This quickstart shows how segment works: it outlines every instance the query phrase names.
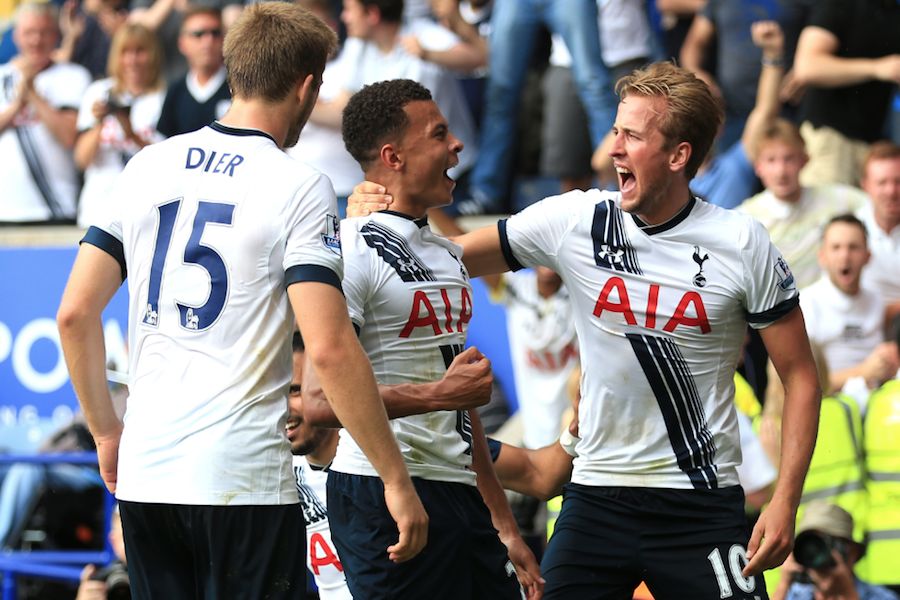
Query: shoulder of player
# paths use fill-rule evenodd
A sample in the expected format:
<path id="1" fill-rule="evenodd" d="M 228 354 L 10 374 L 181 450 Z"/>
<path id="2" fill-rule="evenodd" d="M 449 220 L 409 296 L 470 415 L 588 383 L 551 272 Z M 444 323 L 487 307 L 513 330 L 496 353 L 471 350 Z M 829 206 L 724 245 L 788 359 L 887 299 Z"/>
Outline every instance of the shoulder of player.
<path id="1" fill-rule="evenodd" d="M 579 215 L 583 212 L 592 211 L 597 204 L 605 202 L 618 206 L 618 192 L 593 188 L 586 191 L 580 190 L 574 190 L 557 195 L 547 197 L 528 207 L 524 210 L 531 209 L 535 211 L 540 211 L 547 215 L 555 215 L 565 217 L 572 215 Z"/>
<path id="2" fill-rule="evenodd" d="M 739 249 L 743 249 L 762 240 L 768 241 L 769 237 L 767 231 L 762 223 L 752 215 L 738 210 L 723 208 L 704 201 L 697 201 L 692 211 L 693 220 L 697 222 L 702 234 L 717 239 L 719 244 L 727 246 L 733 244 Z"/>

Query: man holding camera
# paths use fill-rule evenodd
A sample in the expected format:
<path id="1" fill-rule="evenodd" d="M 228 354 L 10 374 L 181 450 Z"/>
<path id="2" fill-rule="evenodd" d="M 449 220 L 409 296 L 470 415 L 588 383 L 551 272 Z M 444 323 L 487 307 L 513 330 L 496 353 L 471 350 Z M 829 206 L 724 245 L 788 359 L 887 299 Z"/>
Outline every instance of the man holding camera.
<path id="1" fill-rule="evenodd" d="M 897 596 L 885 588 L 866 583 L 854 576 L 853 567 L 865 552 L 865 545 L 853 539 L 853 517 L 837 505 L 819 502 L 809 504 L 798 526 L 793 552 L 783 564 L 779 583 L 771 600 L 897 600 Z"/>

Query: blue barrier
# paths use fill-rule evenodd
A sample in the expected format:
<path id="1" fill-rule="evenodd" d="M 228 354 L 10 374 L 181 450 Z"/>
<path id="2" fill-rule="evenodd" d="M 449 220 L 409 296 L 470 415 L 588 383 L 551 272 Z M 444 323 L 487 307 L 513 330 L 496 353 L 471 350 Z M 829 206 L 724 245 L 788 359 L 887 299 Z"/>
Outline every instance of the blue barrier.
<path id="1" fill-rule="evenodd" d="M 9 552 L 0 554 L 0 573 L 3 577 L 2 592 L 2 600 L 16 600 L 17 595 L 16 580 L 19 574 L 43 578 L 78 582 L 84 565 L 89 564 L 105 565 L 112 560 L 113 554 L 108 538 L 115 498 L 107 492 L 104 496 L 103 538 L 105 542 L 105 549 L 101 551 L 53 551 Z M 12 464 L 17 463 L 46 464 L 60 463 L 75 464 L 97 464 L 97 455 L 93 452 L 73 452 L 69 453 L 26 454 L 8 454 L 0 455 L 0 463 Z"/>

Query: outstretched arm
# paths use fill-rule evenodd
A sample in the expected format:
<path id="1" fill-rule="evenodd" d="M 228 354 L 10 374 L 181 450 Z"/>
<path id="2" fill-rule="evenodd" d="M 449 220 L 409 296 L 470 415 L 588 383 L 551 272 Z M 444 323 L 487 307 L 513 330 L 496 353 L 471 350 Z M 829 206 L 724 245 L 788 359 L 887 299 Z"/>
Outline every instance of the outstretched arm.
<path id="1" fill-rule="evenodd" d="M 771 501 L 758 520 L 748 545 L 748 563 L 742 572 L 749 576 L 780 565 L 790 552 L 793 544 L 795 519 L 805 478 L 815 444 L 818 425 L 821 398 L 816 367 L 805 329 L 802 313 L 799 307 L 775 323 L 759 331 L 774 366 L 784 386 L 785 394 L 782 424 L 782 448 L 779 474 Z"/>
<path id="2" fill-rule="evenodd" d="M 563 447 L 560 441 L 538 449 L 527 449 L 503 443 L 493 469 L 504 488 L 543 500 L 547 500 L 561 493 L 563 484 L 571 479 L 573 457 Z"/>
<path id="3" fill-rule="evenodd" d="M 456 356 L 440 381 L 418 384 L 379 385 L 378 389 L 390 419 L 443 410 L 463 410 L 487 404 L 490 399 L 493 380 L 490 361 L 473 346 Z M 341 423 L 327 400 L 316 375 L 307 358 L 302 387 L 304 420 L 318 427 L 342 427 Z"/>
<path id="4" fill-rule="evenodd" d="M 762 49 L 762 66 L 757 88 L 756 102 L 746 121 L 741 140 L 745 151 L 751 162 L 755 161 L 758 140 L 768 126 L 772 124 L 777 117 L 781 108 L 780 89 L 784 73 L 784 35 L 777 21 L 760 21 L 752 24 L 751 33 L 754 44 Z"/>

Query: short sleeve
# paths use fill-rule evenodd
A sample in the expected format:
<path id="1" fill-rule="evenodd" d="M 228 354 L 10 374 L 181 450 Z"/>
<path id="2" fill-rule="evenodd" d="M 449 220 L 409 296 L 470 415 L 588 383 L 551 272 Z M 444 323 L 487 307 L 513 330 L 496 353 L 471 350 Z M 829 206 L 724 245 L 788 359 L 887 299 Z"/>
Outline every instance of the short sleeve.
<path id="1" fill-rule="evenodd" d="M 342 282 L 349 313 L 352 322 L 360 330 L 365 324 L 365 308 L 372 294 L 374 267 L 370 264 L 369 259 L 371 252 L 366 251 L 365 245 L 355 225 L 359 219 L 343 220 L 342 225 L 347 234 L 345 242 L 344 263 L 344 276 Z"/>
<path id="2" fill-rule="evenodd" d="M 744 306 L 747 320 L 752 327 L 758 329 L 765 328 L 786 315 L 799 305 L 799 296 L 794 277 L 781 253 L 770 240 L 768 233 L 758 221 L 747 217 L 746 224 L 742 231 L 741 255 L 745 289 Z"/>
<path id="3" fill-rule="evenodd" d="M 511 270 L 515 271 L 525 266 L 546 266 L 558 271 L 558 253 L 567 235 L 577 223 L 583 206 L 592 203 L 586 192 L 577 190 L 559 196 L 549 197 L 498 223 L 501 247 Z"/>
<path id="4" fill-rule="evenodd" d="M 308 281 L 315 281 L 329 284 L 341 289 L 340 282 L 343 270 L 341 250 L 340 229 L 335 193 L 329 180 L 324 175 L 317 173 L 307 180 L 296 193 L 287 211 L 286 218 L 287 236 L 283 264 L 286 277 L 286 285 Z"/>

